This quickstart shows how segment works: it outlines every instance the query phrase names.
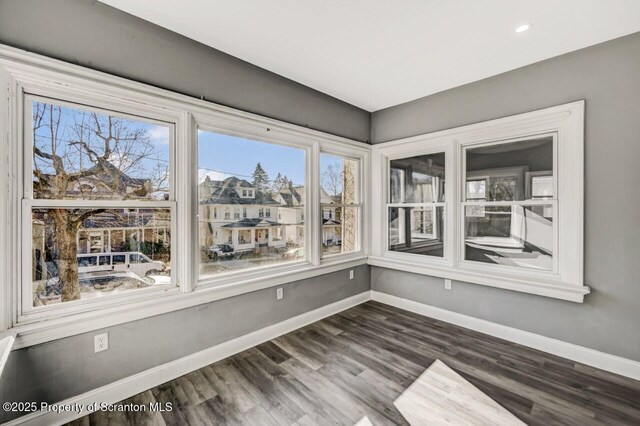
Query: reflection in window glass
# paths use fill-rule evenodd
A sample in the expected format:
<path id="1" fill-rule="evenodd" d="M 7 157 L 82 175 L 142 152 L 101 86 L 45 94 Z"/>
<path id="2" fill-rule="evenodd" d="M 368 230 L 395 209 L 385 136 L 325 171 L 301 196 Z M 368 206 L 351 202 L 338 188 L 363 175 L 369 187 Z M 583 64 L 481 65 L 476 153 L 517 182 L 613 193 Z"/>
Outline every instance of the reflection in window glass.
<path id="1" fill-rule="evenodd" d="M 389 248 L 392 251 L 442 257 L 444 246 L 444 226 L 443 207 L 424 206 L 422 207 L 389 207 Z"/>
<path id="2" fill-rule="evenodd" d="M 546 136 L 529 140 L 492 145 L 487 145 L 466 149 L 466 197 L 468 201 L 483 199 L 490 201 L 520 201 L 532 198 L 532 194 L 528 193 L 527 188 L 532 184 L 526 180 L 533 175 L 545 175 L 551 178 L 550 184 L 553 184 L 552 176 L 553 164 L 553 136 Z M 541 190 L 540 181 L 536 184 L 537 190 Z M 480 185 L 476 182 L 486 182 Z M 549 191 L 548 185 L 544 191 Z"/>
<path id="3" fill-rule="evenodd" d="M 358 237 L 359 211 L 358 200 L 359 161 L 326 154 L 320 154 L 320 178 L 321 182 L 320 195 L 320 200 L 322 207 L 322 256 L 328 255 L 353 252 L 359 250 Z"/>
<path id="4" fill-rule="evenodd" d="M 391 204 L 388 208 L 389 219 L 388 238 L 388 250 L 393 251 L 439 257 L 444 257 L 444 217 L 445 185 L 445 153 L 436 153 L 421 156 L 392 160 L 390 166 L 389 196 Z"/>
<path id="5" fill-rule="evenodd" d="M 466 198 L 467 204 L 464 208 L 465 230 L 465 260 L 549 271 L 553 271 L 553 245 L 554 239 L 553 204 L 530 205 L 533 201 L 554 199 L 553 158 L 553 136 L 543 136 L 521 141 L 477 146 L 466 150 Z"/>
<path id="6" fill-rule="evenodd" d="M 198 143 L 199 163 L 198 168 L 200 273 L 201 278 L 221 273 L 237 271 L 295 260 L 304 259 L 304 224 L 303 213 L 305 206 L 305 154 L 304 150 L 200 130 Z"/>
<path id="7" fill-rule="evenodd" d="M 393 160 L 390 163 L 390 197 L 391 203 L 419 203 L 444 202 L 444 187 L 445 169 L 444 165 L 445 153 L 438 153 L 415 157 Z"/>
<path id="8" fill-rule="evenodd" d="M 32 126 L 34 146 L 33 175 L 34 199 L 137 199 L 169 199 L 170 127 L 73 107 L 35 101 L 32 105 Z"/>
<path id="9" fill-rule="evenodd" d="M 516 205 L 514 206 L 466 206 L 465 213 L 465 259 L 474 261 L 544 270 L 553 270 L 553 205 L 542 205 L 524 206 Z"/>
<path id="10" fill-rule="evenodd" d="M 486 200 L 486 179 L 480 180 L 467 180 L 467 200 Z"/>
<path id="11" fill-rule="evenodd" d="M 163 284 L 170 284 L 171 215 L 169 209 L 156 208 L 142 209 L 89 209 L 33 208 L 32 213 L 32 260 L 33 304 L 39 306 L 137 290 Z M 86 234 L 91 238 L 80 238 Z"/>
<path id="12" fill-rule="evenodd" d="M 539 176 L 531 176 L 531 198 L 549 198 L 553 197 L 553 176 L 549 175 L 543 175 Z"/>

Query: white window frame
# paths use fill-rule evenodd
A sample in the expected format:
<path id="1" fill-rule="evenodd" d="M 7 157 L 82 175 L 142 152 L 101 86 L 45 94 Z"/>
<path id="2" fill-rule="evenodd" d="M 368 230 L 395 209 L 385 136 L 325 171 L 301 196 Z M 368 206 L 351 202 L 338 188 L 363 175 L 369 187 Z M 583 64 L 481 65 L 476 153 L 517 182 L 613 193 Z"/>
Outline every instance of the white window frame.
<path id="1" fill-rule="evenodd" d="M 486 271 L 488 273 L 508 273 L 545 279 L 551 277 L 558 276 L 559 264 L 558 260 L 560 257 L 558 240 L 560 224 L 558 220 L 558 197 L 557 160 L 558 136 L 556 132 L 532 135 L 497 141 L 473 142 L 460 144 L 461 156 L 460 181 L 461 185 L 460 220 L 460 230 L 458 246 L 460 250 L 458 256 L 461 268 Z M 463 231 L 465 227 L 465 212 L 466 206 L 492 207 L 511 207 L 512 227 L 515 221 L 515 206 L 533 206 L 536 205 L 551 205 L 553 212 L 553 266 L 551 271 L 536 270 L 504 265 L 496 265 L 485 263 L 465 260 L 465 236 Z M 466 150 L 480 146 L 485 147 L 530 140 L 534 138 L 551 137 L 553 141 L 553 189 L 554 197 L 550 199 L 524 199 L 520 201 L 495 201 L 481 200 L 466 200 Z M 505 167 L 486 170 L 480 178 L 487 180 L 493 177 L 505 177 L 520 176 L 522 180 L 519 185 L 525 193 L 526 172 L 518 167 Z M 509 237 L 503 238 L 510 241 Z M 498 239 L 503 237 L 492 237 Z"/>
<path id="2" fill-rule="evenodd" d="M 425 256 L 433 259 L 436 264 L 449 265 L 453 257 L 450 231 L 451 227 L 447 225 L 453 218 L 452 214 L 454 210 L 450 206 L 449 200 L 453 197 L 449 189 L 450 185 L 445 185 L 444 201 L 424 202 L 405 202 L 405 182 L 407 178 L 404 169 L 400 175 L 401 180 L 400 187 L 400 201 L 392 202 L 390 179 L 391 175 L 391 161 L 401 159 L 434 154 L 445 153 L 445 182 L 451 182 L 453 170 L 453 152 L 447 141 L 434 141 L 428 147 L 420 144 L 410 147 L 390 150 L 386 156 L 384 167 L 385 178 L 382 195 L 386 200 L 383 214 L 385 223 L 384 242 L 384 247 L 382 251 L 387 258 L 406 258 L 407 253 L 389 250 L 389 232 L 388 225 L 390 208 L 432 208 L 434 234 L 436 230 L 437 208 L 442 207 L 444 220 L 443 241 L 443 256 Z M 410 222 L 404 226 L 412 226 L 413 214 Z"/>
<path id="3" fill-rule="evenodd" d="M 20 176 L 16 180 L 17 190 L 21 197 L 22 218 L 20 228 L 22 241 L 32 241 L 32 209 L 39 208 L 161 208 L 170 210 L 172 236 L 177 235 L 177 204 L 175 200 L 176 162 L 176 127 L 181 118 L 180 114 L 147 106 L 135 105 L 122 99 L 114 99 L 106 94 L 96 93 L 89 97 L 80 91 L 68 88 L 62 91 L 58 87 L 30 82 L 20 82 L 18 91 L 16 116 L 18 128 L 23 130 L 18 137 L 23 146 L 15 152 L 18 163 L 22 165 Z M 111 200 L 74 200 L 34 199 L 32 174 L 33 156 L 33 135 L 31 129 L 31 106 L 33 102 L 51 103 L 63 107 L 75 108 L 107 115 L 112 114 L 126 119 L 166 126 L 169 130 L 170 143 L 169 148 L 170 163 L 169 168 L 169 201 Z M 176 269 L 172 268 L 170 285 L 156 286 L 127 294 L 118 294 L 103 298 L 91 298 L 37 307 L 33 307 L 31 244 L 21 244 L 21 253 L 18 261 L 22 268 L 20 276 L 20 288 L 17 292 L 17 322 L 27 324 L 61 316 L 66 316 L 95 310 L 97 306 L 104 307 L 116 306 L 124 300 L 151 300 L 158 294 L 178 291 Z M 171 257 L 173 266 L 178 264 L 176 246 L 181 243 L 174 237 L 171 247 Z"/>
<path id="4" fill-rule="evenodd" d="M 293 131 L 294 126 L 273 123 L 266 125 L 260 121 L 239 120 L 226 116 L 209 112 L 193 112 L 194 121 L 197 131 L 207 131 L 262 142 L 305 150 L 305 188 L 318 188 L 318 190 L 305 191 L 304 212 L 304 233 L 305 237 L 304 258 L 279 264 L 248 268 L 244 270 L 225 272 L 203 277 L 197 279 L 196 289 L 207 288 L 226 287 L 230 280 L 236 280 L 239 284 L 260 281 L 272 274 L 283 276 L 302 270 L 316 268 L 320 266 L 334 267 L 351 262 L 366 263 L 367 255 L 362 235 L 358 251 L 325 257 L 321 257 L 321 208 L 319 198 L 320 176 L 319 177 L 320 152 L 357 159 L 363 163 L 368 162 L 370 147 L 364 144 L 333 137 L 318 137 L 317 133 L 309 134 Z M 194 256 L 192 268 L 196 277 L 198 277 L 199 261 Z M 361 167 L 359 179 L 364 179 L 368 171 L 368 167 Z M 195 157 L 194 169 L 197 169 L 197 153 Z M 265 210 L 261 218 L 267 218 Z M 196 243 L 199 237 L 194 233 Z M 197 200 L 193 208 L 197 210 Z"/>
<path id="5" fill-rule="evenodd" d="M 318 179 L 318 191 L 321 186 L 320 177 L 320 156 L 324 154 L 349 160 L 358 162 L 358 173 L 356 185 L 356 203 L 333 203 L 327 204 L 319 203 L 319 224 L 317 228 L 318 240 L 322 245 L 322 239 L 324 211 L 325 208 L 353 207 L 358 209 L 357 231 L 357 249 L 351 252 L 323 255 L 321 246 L 319 249 L 319 254 L 323 263 L 338 261 L 342 259 L 354 257 L 361 257 L 366 254 L 368 243 L 368 233 L 365 227 L 365 209 L 369 206 L 367 194 L 367 190 L 364 186 L 365 180 L 369 174 L 370 150 L 368 149 L 357 153 L 339 146 L 330 147 L 329 146 L 321 148 L 317 159 Z"/>
<path id="6" fill-rule="evenodd" d="M 590 289 L 584 283 L 583 269 L 584 119 L 584 100 L 541 110 L 433 133 L 375 145 L 372 149 L 372 186 L 383 190 L 373 191 L 372 238 L 370 264 L 453 280 L 501 288 L 577 302 L 581 302 Z M 465 201 L 465 149 L 475 146 L 529 139 L 541 135 L 554 135 L 554 170 L 555 190 L 553 199 L 542 198 L 516 202 L 523 205 L 553 204 L 554 216 L 554 271 L 546 271 L 487 264 L 464 260 L 464 206 L 471 204 L 514 204 L 510 202 L 494 203 L 481 200 Z M 415 254 L 388 251 L 388 206 L 386 198 L 389 193 L 389 162 L 394 159 L 418 156 L 445 151 L 445 245 L 443 258 Z"/>
<path id="7" fill-rule="evenodd" d="M 295 281 L 367 264 L 367 251 L 337 259 L 321 259 L 317 229 L 319 221 L 319 153 L 321 149 L 336 150 L 355 157 L 361 157 L 366 166 L 370 148 L 366 144 L 233 109 L 5 46 L 0 45 L 0 157 L 4 162 L 0 175 L 0 184 L 7 196 L 0 199 L 0 251 L 8 256 L 0 257 L 0 338 L 10 334 L 17 334 L 15 349 L 103 328 Z M 131 114 L 136 120 L 145 117 L 174 124 L 174 155 L 172 215 L 172 272 L 176 278 L 176 287 L 154 291 L 105 297 L 98 303 L 65 302 L 57 309 L 37 309 L 26 318 L 22 308 L 20 283 L 25 270 L 20 258 L 24 256 L 21 229 L 24 222 L 31 201 L 22 204 L 25 167 L 23 152 L 25 92 L 93 107 L 110 112 Z M 198 127 L 266 142 L 288 145 L 306 150 L 306 196 L 304 215 L 307 239 L 305 246 L 305 259 L 271 267 L 256 269 L 203 282 L 198 281 L 198 237 L 197 151 Z M 39 200 L 53 205 L 83 207 L 80 201 Z M 135 207 L 136 201 L 109 201 L 108 207 Z M 367 182 L 368 168 L 363 166 L 361 182 Z M 157 206 L 166 207 L 165 201 L 158 201 Z"/>

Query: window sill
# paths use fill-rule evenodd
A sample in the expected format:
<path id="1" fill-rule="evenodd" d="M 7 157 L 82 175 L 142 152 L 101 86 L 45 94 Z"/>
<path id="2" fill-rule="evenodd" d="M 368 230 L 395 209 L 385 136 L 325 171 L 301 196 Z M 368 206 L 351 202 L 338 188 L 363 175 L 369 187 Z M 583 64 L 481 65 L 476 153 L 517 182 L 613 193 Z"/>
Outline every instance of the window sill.
<path id="1" fill-rule="evenodd" d="M 200 286 L 190 293 L 165 292 L 150 299 L 126 303 L 95 311 L 57 317 L 37 322 L 18 324 L 4 332 L 0 332 L 0 339 L 9 335 L 17 335 L 13 349 L 19 349 L 83 333 L 89 332 L 178 310 L 227 298 L 275 286 L 302 280 L 358 266 L 367 264 L 367 256 L 361 255 L 357 257 L 349 257 L 322 264 L 318 266 L 307 264 L 289 271 L 282 271 L 278 273 L 247 278 L 229 283 L 231 276 L 226 280 L 227 284 Z"/>
<path id="2" fill-rule="evenodd" d="M 585 295 L 591 293 L 588 286 L 571 284 L 551 279 L 531 279 L 486 273 L 467 270 L 463 268 L 455 268 L 444 266 L 435 266 L 376 256 L 370 256 L 368 261 L 369 265 L 382 267 L 414 273 L 476 284 L 510 290 L 569 301 L 582 303 Z"/>

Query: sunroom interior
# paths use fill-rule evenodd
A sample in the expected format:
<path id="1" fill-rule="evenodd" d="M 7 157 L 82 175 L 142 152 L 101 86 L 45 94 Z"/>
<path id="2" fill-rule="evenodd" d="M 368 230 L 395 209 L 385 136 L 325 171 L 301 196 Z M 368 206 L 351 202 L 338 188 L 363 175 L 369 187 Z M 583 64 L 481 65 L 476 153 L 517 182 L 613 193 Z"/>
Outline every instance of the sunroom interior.
<path id="1" fill-rule="evenodd" d="M 4 193 L 0 205 L 0 424 L 93 424 L 359 424 L 640 424 L 640 261 L 640 199 L 637 194 L 640 122 L 640 4 L 629 0 L 359 2 L 283 1 L 243 2 L 84 0 L 0 0 L 0 180 Z"/>

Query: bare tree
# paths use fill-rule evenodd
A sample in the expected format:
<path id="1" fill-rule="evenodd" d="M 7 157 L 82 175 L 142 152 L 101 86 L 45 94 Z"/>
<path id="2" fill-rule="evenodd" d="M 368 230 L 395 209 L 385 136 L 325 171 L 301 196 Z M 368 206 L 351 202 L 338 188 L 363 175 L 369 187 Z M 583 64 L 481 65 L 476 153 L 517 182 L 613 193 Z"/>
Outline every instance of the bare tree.
<path id="1" fill-rule="evenodd" d="M 325 171 L 321 175 L 321 183 L 323 188 L 328 192 L 330 196 L 336 196 L 342 193 L 343 177 L 343 169 L 339 163 L 330 163 L 327 167 Z"/>
<path id="2" fill-rule="evenodd" d="M 144 127 L 136 127 L 131 120 L 90 112 L 84 112 L 46 103 L 35 102 L 33 106 L 33 189 L 35 198 L 58 199 L 109 199 L 152 198 L 168 191 L 168 161 L 160 159 L 155 146 Z M 53 241 L 57 254 L 56 268 L 61 289 L 62 302 L 80 299 L 80 290 L 77 257 L 78 250 L 77 235 L 84 222 L 93 216 L 106 212 L 104 208 L 54 208 L 47 211 L 53 225 Z M 147 179 L 130 178 L 127 174 L 135 171 L 136 175 L 147 174 Z"/>

